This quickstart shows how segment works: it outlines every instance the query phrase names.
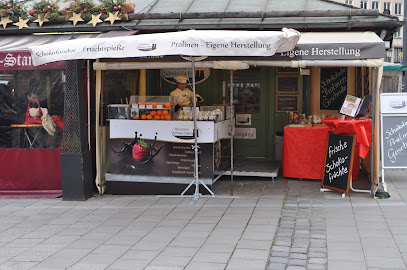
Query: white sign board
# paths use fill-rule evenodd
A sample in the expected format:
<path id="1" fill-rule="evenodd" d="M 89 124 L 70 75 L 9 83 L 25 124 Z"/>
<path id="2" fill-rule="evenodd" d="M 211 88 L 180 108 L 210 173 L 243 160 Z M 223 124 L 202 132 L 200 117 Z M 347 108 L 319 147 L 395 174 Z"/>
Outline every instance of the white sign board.
<path id="1" fill-rule="evenodd" d="M 380 96 L 381 122 L 381 143 L 382 165 L 382 170 L 386 168 L 407 168 L 407 93 L 382 93 Z"/>
<path id="2" fill-rule="evenodd" d="M 382 114 L 392 113 L 401 114 L 407 113 L 407 93 L 384 93 L 380 95 L 380 109 Z"/>

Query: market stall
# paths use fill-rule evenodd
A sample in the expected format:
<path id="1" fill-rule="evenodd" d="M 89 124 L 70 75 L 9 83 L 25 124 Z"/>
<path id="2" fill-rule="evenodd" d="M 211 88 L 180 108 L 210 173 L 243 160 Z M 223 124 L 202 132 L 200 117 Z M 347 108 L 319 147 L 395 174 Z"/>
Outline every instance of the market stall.
<path id="1" fill-rule="evenodd" d="M 43 54 L 56 49 L 52 47 L 45 47 L 33 48 L 32 54 L 36 56 L 36 64 L 44 63 L 58 59 L 79 59 L 83 58 L 104 59 L 95 63 L 94 68 L 97 72 L 98 91 L 100 91 L 100 83 L 103 71 L 113 70 L 151 69 L 174 68 L 227 68 L 228 62 L 224 62 L 220 66 L 220 61 L 229 61 L 234 60 L 252 67 L 276 67 L 304 69 L 310 67 L 311 83 L 311 113 L 320 113 L 335 110 L 332 105 L 334 100 L 340 100 L 342 96 L 352 86 L 349 80 L 337 90 L 324 92 L 321 86 L 322 81 L 329 80 L 329 74 L 346 74 L 352 76 L 355 67 L 367 67 L 370 71 L 369 84 L 374 98 L 378 89 L 376 79 L 380 77 L 378 69 L 382 64 L 382 59 L 376 59 L 384 54 L 384 43 L 375 33 L 305 33 L 295 49 L 270 57 L 274 52 L 267 51 L 262 57 L 255 52 L 263 41 L 257 41 L 249 42 L 249 52 L 241 52 L 242 47 L 234 45 L 233 50 L 224 43 L 220 42 L 215 44 L 224 44 L 217 46 L 210 46 L 209 52 L 201 51 L 207 46 L 211 37 L 198 37 L 206 40 L 201 47 L 193 42 L 189 43 L 184 40 L 170 43 L 173 48 L 164 52 L 159 51 L 161 40 L 147 40 L 147 36 L 153 37 L 155 35 L 140 35 L 141 46 L 136 37 L 129 39 L 121 40 L 113 45 L 112 43 L 91 43 L 84 47 L 77 43 L 67 44 L 62 49 L 68 50 L 57 54 L 51 53 Z M 211 57 L 203 57 L 200 62 L 187 61 L 181 57 L 156 57 L 169 54 L 206 55 Z M 97 185 L 101 192 L 104 192 L 104 176 L 102 164 L 99 161 Z M 97 144 L 99 154 L 106 151 L 106 146 L 100 140 Z M 299 88 L 291 93 L 287 93 L 292 89 L 286 88 L 285 95 L 290 97 L 298 94 Z M 173 40 L 178 33 L 166 33 L 165 37 L 169 37 Z M 69 52 L 68 46 L 78 47 L 77 52 Z M 145 58 L 121 59 L 128 57 L 136 57 L 146 55 L 151 57 Z M 107 54 L 103 48 L 112 48 L 112 54 Z M 139 48 L 127 53 L 126 48 Z M 342 82 L 347 80 L 337 76 Z M 325 78 L 321 78 L 322 73 Z M 325 98 L 324 94 L 329 94 Z M 97 105 L 101 101 L 97 100 Z"/>

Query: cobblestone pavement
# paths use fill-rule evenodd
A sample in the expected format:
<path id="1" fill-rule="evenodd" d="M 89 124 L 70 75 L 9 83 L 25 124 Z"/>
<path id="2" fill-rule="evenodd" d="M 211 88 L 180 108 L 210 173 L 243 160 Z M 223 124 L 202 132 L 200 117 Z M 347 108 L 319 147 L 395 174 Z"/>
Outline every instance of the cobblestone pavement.
<path id="1" fill-rule="evenodd" d="M 201 198 L 196 201 L 186 198 L 166 198 L 151 196 L 96 196 L 84 202 L 71 202 L 55 199 L 0 198 L 0 269 L 54 269 L 126 269 L 167 270 L 190 269 L 218 270 L 311 269 L 348 270 L 407 269 L 407 186 L 405 170 L 388 170 L 385 175 L 391 199 L 375 199 L 364 193 L 353 193 L 343 199 L 338 192 L 319 192 L 320 182 L 309 180 L 293 180 L 278 178 L 274 181 L 256 178 L 235 178 L 234 187 L 236 198 Z M 213 186 L 216 195 L 229 195 L 230 182 L 222 179 Z"/>

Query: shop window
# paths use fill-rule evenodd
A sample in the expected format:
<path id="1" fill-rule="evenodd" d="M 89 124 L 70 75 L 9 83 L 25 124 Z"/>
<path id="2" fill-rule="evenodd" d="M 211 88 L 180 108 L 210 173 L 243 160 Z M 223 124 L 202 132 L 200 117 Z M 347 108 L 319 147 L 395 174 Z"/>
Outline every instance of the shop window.
<path id="1" fill-rule="evenodd" d="M 238 71 L 234 71 L 233 84 L 233 103 L 235 107 L 235 113 L 260 113 L 260 101 L 261 97 L 260 90 L 261 89 L 260 74 L 261 74 L 260 69 L 256 68 L 250 70 Z M 228 88 L 231 86 L 228 84 Z"/>
<path id="2" fill-rule="evenodd" d="M 0 93 L 1 97 L 0 116 L 0 148 L 61 148 L 62 129 L 64 109 L 65 83 L 64 70 L 51 70 L 31 71 L 19 70 L 17 71 L 0 71 Z M 38 119 L 36 125 L 26 125 L 26 113 L 29 112 L 31 107 L 31 115 Z M 42 109 L 41 113 L 38 107 L 38 103 Z M 30 97 L 36 100 L 28 101 Z"/>

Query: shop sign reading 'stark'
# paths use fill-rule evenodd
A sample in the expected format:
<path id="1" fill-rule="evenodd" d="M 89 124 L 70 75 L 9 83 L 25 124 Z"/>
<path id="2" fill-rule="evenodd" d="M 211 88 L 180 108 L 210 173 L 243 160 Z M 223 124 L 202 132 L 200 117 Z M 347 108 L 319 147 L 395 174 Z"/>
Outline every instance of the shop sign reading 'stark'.
<path id="1" fill-rule="evenodd" d="M 0 63 L 2 67 L 7 68 L 12 68 L 16 66 L 20 67 L 29 66 L 33 66 L 32 61 L 31 55 L 27 52 L 28 53 L 14 53 L 8 52 L 10 53 L 0 53 Z"/>
<path id="2" fill-rule="evenodd" d="M 0 70 L 30 70 L 34 69 L 53 68 L 57 68 L 55 69 L 61 68 L 61 69 L 65 68 L 65 62 L 56 62 L 46 65 L 44 65 L 40 67 L 34 67 L 31 55 L 28 51 L 26 52 L 20 51 L 22 52 L 0 52 Z"/>

